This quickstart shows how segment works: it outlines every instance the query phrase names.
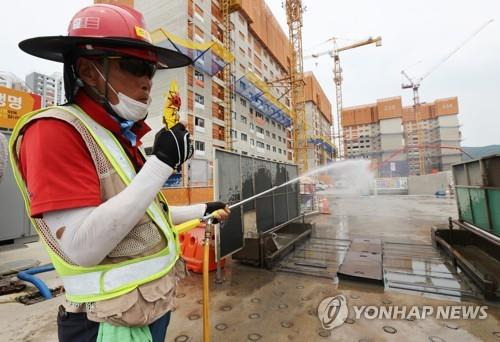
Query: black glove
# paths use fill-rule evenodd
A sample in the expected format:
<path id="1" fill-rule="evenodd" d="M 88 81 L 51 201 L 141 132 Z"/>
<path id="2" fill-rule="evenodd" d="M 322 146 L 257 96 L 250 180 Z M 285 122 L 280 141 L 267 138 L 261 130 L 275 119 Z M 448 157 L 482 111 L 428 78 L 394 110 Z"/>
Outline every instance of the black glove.
<path id="1" fill-rule="evenodd" d="M 219 201 L 215 201 L 217 202 L 207 202 L 206 205 L 207 206 L 205 214 L 206 215 L 210 214 L 216 211 L 217 210 L 226 208 L 227 204 L 223 202 Z M 220 222 L 218 220 L 214 218 L 213 221 L 214 224 L 216 224 Z"/>
<path id="2" fill-rule="evenodd" d="M 169 130 L 163 128 L 156 134 L 152 154 L 158 157 L 163 162 L 170 166 L 175 170 L 180 171 L 180 166 L 193 155 L 193 147 L 191 143 L 190 135 L 183 124 L 178 123 Z"/>

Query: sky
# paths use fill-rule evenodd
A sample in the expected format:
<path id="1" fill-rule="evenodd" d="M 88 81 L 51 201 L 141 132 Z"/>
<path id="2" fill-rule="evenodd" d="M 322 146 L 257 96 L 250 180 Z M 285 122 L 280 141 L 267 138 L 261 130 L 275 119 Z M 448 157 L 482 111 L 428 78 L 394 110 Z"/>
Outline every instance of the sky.
<path id="1" fill-rule="evenodd" d="M 401 89 L 402 76 L 400 72 L 403 68 L 412 77 L 417 78 L 424 74 L 445 57 L 490 18 L 495 20 L 423 81 L 420 90 L 421 102 L 430 102 L 437 98 L 458 96 L 460 111 L 459 119 L 463 138 L 462 146 L 480 146 L 500 143 L 500 17 L 500 0 L 457 1 L 453 0 L 352 0 L 348 1 L 302 0 L 305 7 L 303 33 L 303 48 L 305 54 L 330 50 L 332 46 L 324 41 L 337 36 L 340 47 L 373 36 L 382 36 L 382 47 L 371 45 L 343 52 L 340 56 L 343 73 L 343 107 L 372 103 L 380 98 L 402 96 L 404 105 L 412 105 L 412 91 Z M 29 37 L 48 35 L 65 35 L 70 18 L 80 9 L 94 2 L 90 0 L 48 0 L 42 1 L 28 0 L 4 1 L 2 8 L 0 51 L 0 70 L 12 72 L 21 78 L 33 71 L 49 74 L 63 69 L 60 64 L 39 59 L 23 53 L 17 46 L 18 42 Z M 335 109 L 335 90 L 332 78 L 333 61 L 325 56 L 318 59 L 305 59 L 304 64 L 305 70 L 313 71 Z M 288 32 L 282 0 L 265 0 L 286 32 Z"/>

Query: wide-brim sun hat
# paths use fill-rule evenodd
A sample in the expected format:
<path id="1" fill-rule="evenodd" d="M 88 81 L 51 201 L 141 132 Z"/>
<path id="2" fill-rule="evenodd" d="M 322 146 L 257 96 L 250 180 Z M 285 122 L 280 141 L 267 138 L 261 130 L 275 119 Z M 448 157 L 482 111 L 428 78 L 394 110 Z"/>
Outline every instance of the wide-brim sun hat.
<path id="1" fill-rule="evenodd" d="M 192 59 L 180 52 L 152 44 L 149 34 L 145 27 L 143 17 L 141 13 L 129 7 L 104 4 L 97 4 L 80 10 L 72 19 L 68 28 L 68 36 L 46 36 L 27 39 L 20 42 L 19 47 L 26 53 L 45 59 L 62 63 L 75 56 L 97 56 L 105 54 L 113 54 L 130 56 L 156 62 L 159 69 L 184 67 L 192 63 Z"/>

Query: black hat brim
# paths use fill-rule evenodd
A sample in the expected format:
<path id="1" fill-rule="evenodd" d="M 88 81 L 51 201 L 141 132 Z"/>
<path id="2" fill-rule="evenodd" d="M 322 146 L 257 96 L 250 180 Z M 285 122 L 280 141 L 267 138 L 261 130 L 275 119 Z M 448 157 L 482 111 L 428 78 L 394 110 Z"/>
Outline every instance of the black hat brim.
<path id="1" fill-rule="evenodd" d="M 145 49 L 153 52 L 157 55 L 159 67 L 163 69 L 169 69 L 183 67 L 192 63 L 192 59 L 180 52 L 157 46 L 144 41 L 134 39 L 118 37 L 97 37 L 46 36 L 42 37 L 37 37 L 24 40 L 19 43 L 20 49 L 29 54 L 45 59 L 63 63 L 78 50 L 82 50 L 81 47 L 90 44 L 100 47 Z"/>

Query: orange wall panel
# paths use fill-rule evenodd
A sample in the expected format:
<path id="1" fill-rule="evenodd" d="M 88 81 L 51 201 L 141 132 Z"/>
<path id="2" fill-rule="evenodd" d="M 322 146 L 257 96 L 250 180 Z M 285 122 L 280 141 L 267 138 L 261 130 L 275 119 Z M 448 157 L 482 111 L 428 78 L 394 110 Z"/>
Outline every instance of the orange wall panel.
<path id="1" fill-rule="evenodd" d="M 390 98 L 377 100 L 378 119 L 388 119 L 393 118 L 402 117 L 402 106 L 401 97 L 393 97 L 395 98 Z"/>
<path id="2" fill-rule="evenodd" d="M 403 122 L 414 121 L 415 121 L 415 116 L 413 106 L 409 106 L 407 107 L 403 107 L 402 114 Z"/>
<path id="3" fill-rule="evenodd" d="M 368 106 L 365 107 L 354 109 L 354 114 L 355 122 L 357 125 L 364 124 L 368 124 L 373 122 L 372 112 L 372 108 Z"/>
<path id="4" fill-rule="evenodd" d="M 279 63 L 284 70 L 288 72 L 289 66 L 289 60 L 291 60 L 290 51 L 290 44 L 287 36 L 283 31 L 265 2 L 265 0 L 241 0 L 241 10 L 245 16 L 250 20 L 250 29 L 252 32 L 267 49 L 270 53 Z"/>
<path id="5" fill-rule="evenodd" d="M 190 188 L 181 187 L 177 188 L 166 188 L 162 189 L 162 193 L 163 193 L 169 205 L 187 205 L 200 203 L 204 203 L 209 201 L 213 201 L 213 187 L 196 187 Z"/>
<path id="6" fill-rule="evenodd" d="M 355 125 L 355 110 L 353 109 L 343 109 L 341 113 L 341 123 L 343 127 Z"/>
<path id="7" fill-rule="evenodd" d="M 332 116 L 332 111 L 331 104 L 321 87 L 317 80 L 312 72 L 304 72 L 305 90 L 305 101 L 311 101 L 318 107 L 320 111 L 327 121 L 331 124 L 333 123 Z"/>
<path id="8" fill-rule="evenodd" d="M 458 102 L 458 98 L 456 97 L 452 97 L 454 98 L 438 99 L 435 102 L 435 106 L 436 116 L 449 115 L 459 114 Z"/>

